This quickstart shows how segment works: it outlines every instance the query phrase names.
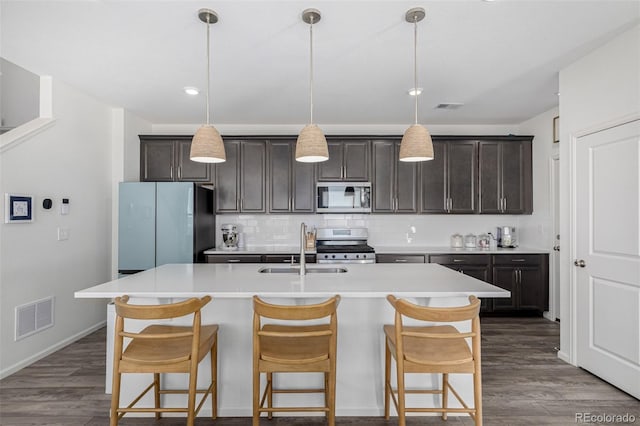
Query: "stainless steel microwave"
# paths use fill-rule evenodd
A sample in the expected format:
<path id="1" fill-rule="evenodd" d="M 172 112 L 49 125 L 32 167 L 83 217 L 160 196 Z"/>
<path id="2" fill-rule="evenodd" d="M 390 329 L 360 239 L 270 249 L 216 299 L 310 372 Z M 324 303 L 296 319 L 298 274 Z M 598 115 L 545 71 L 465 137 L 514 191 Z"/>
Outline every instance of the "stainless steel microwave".
<path id="1" fill-rule="evenodd" d="M 371 182 L 317 182 L 316 193 L 316 213 L 371 213 Z"/>

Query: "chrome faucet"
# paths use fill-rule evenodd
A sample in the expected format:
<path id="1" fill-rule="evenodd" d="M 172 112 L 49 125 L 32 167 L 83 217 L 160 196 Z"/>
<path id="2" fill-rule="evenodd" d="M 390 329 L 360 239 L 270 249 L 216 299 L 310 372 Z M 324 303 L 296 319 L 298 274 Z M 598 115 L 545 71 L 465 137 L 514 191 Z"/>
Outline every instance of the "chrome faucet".
<path id="1" fill-rule="evenodd" d="M 300 232 L 300 263 L 299 274 L 302 276 L 306 274 L 306 261 L 305 257 L 306 235 L 306 224 L 302 221 Z"/>

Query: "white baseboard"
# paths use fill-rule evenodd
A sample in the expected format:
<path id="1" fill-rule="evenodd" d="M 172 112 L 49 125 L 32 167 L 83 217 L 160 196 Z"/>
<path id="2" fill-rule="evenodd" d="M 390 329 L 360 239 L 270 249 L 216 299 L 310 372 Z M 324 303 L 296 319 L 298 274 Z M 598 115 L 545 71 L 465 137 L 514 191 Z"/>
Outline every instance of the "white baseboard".
<path id="1" fill-rule="evenodd" d="M 573 365 L 570 360 L 569 355 L 562 351 L 558 351 L 557 354 L 558 358 L 565 362 Z"/>
<path id="2" fill-rule="evenodd" d="M 0 380 L 11 375 L 24 368 L 49 355 L 78 340 L 88 335 L 105 326 L 107 320 L 105 320 L 61 341 L 56 344 L 45 349 L 5 369 L 0 371 Z"/>

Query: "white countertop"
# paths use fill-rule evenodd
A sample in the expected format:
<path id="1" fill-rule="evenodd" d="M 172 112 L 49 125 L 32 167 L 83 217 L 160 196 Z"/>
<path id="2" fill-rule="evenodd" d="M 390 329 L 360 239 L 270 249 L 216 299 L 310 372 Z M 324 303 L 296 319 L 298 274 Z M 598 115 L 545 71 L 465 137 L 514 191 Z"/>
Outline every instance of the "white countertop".
<path id="1" fill-rule="evenodd" d="M 308 265 L 308 267 L 321 268 L 347 267 L 348 273 L 310 273 L 304 276 L 287 273 L 259 273 L 258 269 L 265 267 L 283 268 L 283 264 L 169 264 L 75 292 L 75 298 L 110 298 L 126 294 L 135 297 L 155 297 L 178 298 L 210 295 L 215 298 L 249 298 L 253 296 L 298 298 L 313 297 L 327 297 L 338 293 L 344 298 L 383 298 L 392 293 L 399 297 L 455 297 L 473 295 L 480 297 L 510 297 L 508 291 L 436 264 L 380 264 Z"/>

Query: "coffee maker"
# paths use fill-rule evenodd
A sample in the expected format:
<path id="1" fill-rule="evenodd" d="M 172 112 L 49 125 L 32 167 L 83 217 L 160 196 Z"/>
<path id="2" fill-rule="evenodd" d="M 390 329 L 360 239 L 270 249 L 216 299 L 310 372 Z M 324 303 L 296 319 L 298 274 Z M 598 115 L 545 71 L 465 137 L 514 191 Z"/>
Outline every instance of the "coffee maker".
<path id="1" fill-rule="evenodd" d="M 238 250 L 238 236 L 237 225 L 233 224 L 221 224 L 222 239 L 222 243 L 223 241 L 222 248 L 224 250 Z"/>
<path id="2" fill-rule="evenodd" d="M 513 248 L 517 247 L 517 237 L 515 227 L 503 226 L 497 228 L 497 235 L 496 233 L 497 245 L 498 247 L 509 248 Z"/>

